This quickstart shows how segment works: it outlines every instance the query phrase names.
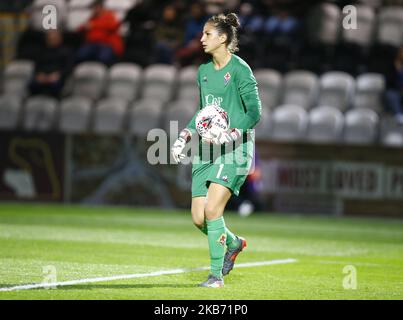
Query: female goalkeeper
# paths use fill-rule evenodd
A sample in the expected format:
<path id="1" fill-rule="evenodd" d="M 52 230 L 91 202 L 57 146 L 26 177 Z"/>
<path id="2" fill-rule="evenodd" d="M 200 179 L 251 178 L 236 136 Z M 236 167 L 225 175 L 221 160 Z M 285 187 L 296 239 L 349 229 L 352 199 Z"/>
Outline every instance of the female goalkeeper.
<path id="1" fill-rule="evenodd" d="M 232 194 L 237 195 L 247 176 L 252 162 L 254 143 L 254 128 L 261 116 L 261 104 L 258 93 L 256 80 L 248 64 L 234 53 L 238 50 L 237 29 L 240 25 L 236 14 L 232 13 L 226 15 L 222 14 L 211 17 L 204 26 L 201 42 L 205 52 L 211 55 L 211 59 L 206 63 L 199 66 L 197 78 L 200 95 L 200 110 L 207 105 L 215 104 L 227 111 L 231 127 L 228 131 L 215 133 L 212 140 L 201 139 L 200 149 L 211 149 L 218 145 L 221 152 L 217 157 L 210 154 L 206 161 L 204 152 L 193 158 L 192 171 L 192 200 L 191 209 L 193 222 L 201 231 L 207 235 L 211 262 L 211 271 L 206 281 L 199 285 L 205 287 L 220 287 L 224 285 L 223 276 L 228 274 L 233 268 L 235 259 L 246 245 L 245 239 L 236 236 L 226 227 L 223 214 L 226 205 Z M 186 128 L 181 131 L 171 150 L 173 159 L 178 163 L 185 157 L 183 153 L 186 143 L 190 141 L 192 136 L 197 134 L 195 127 L 196 114 Z M 228 148 L 228 144 L 232 144 L 232 148 Z M 234 157 L 228 157 L 228 153 Z"/>

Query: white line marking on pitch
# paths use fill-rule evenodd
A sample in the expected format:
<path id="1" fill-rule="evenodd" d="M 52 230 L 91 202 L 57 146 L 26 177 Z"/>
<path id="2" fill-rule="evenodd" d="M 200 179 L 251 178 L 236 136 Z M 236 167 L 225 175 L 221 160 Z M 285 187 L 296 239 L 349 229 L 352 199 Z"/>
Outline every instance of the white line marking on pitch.
<path id="1" fill-rule="evenodd" d="M 210 270 L 210 267 L 198 267 L 200 268 L 186 269 L 176 269 L 163 271 L 159 271 L 150 273 L 146 273 L 123 275 L 119 275 L 107 277 L 103 277 L 83 279 L 74 280 L 61 282 L 49 283 L 43 283 L 23 285 L 10 287 L 0 288 L 0 292 L 32 289 L 52 287 L 63 286 L 70 286 L 78 284 L 87 283 L 103 282 L 108 281 L 127 279 L 148 277 L 177 274 L 199 271 Z M 277 260 L 265 261 L 259 262 L 241 263 L 236 265 L 236 268 L 240 268 L 260 266 L 280 264 L 284 264 L 297 262 L 297 259 L 291 259 Z"/>

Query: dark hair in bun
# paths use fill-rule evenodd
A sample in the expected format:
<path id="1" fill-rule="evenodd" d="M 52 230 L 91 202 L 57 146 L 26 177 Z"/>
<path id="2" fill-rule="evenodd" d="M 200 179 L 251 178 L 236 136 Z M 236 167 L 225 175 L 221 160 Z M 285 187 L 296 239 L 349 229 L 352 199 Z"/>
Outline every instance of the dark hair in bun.
<path id="1" fill-rule="evenodd" d="M 238 51 L 238 45 L 237 30 L 240 26 L 239 17 L 234 13 L 230 13 L 226 15 L 222 14 L 215 15 L 210 18 L 207 22 L 213 24 L 217 30 L 219 34 L 226 34 L 227 38 L 226 43 L 227 47 L 231 53 Z"/>

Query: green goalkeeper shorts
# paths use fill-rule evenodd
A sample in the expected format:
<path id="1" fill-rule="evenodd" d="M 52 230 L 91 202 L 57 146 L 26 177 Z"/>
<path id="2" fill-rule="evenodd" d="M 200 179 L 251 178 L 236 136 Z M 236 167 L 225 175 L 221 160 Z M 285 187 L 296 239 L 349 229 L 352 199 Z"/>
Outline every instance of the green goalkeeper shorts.
<path id="1" fill-rule="evenodd" d="M 215 156 L 211 152 L 209 158 L 198 155 L 193 159 L 192 172 L 192 197 L 206 196 L 210 183 L 213 182 L 227 187 L 234 195 L 238 196 L 240 189 L 244 183 L 250 171 L 252 164 L 254 148 L 254 143 L 250 141 L 242 144 L 230 152 L 221 152 Z"/>

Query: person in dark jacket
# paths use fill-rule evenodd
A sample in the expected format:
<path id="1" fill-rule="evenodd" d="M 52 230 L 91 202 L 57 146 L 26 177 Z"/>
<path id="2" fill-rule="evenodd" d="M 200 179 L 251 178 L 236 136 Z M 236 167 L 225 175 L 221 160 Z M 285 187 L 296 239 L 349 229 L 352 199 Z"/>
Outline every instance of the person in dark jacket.
<path id="1" fill-rule="evenodd" d="M 60 31 L 56 30 L 50 30 L 46 32 L 46 42 L 45 46 L 34 60 L 35 62 L 35 68 L 33 78 L 30 84 L 30 90 L 32 95 L 39 94 L 51 95 L 57 98 L 59 97 L 66 78 L 71 69 L 72 63 L 71 52 L 63 43 L 63 37 Z"/>
<path id="2" fill-rule="evenodd" d="M 390 67 L 390 68 L 386 74 L 387 87 L 385 97 L 386 95 L 386 105 L 390 112 L 392 112 L 396 117 L 399 123 L 403 123 L 403 44 L 399 49 L 397 53 L 396 57 Z"/>

